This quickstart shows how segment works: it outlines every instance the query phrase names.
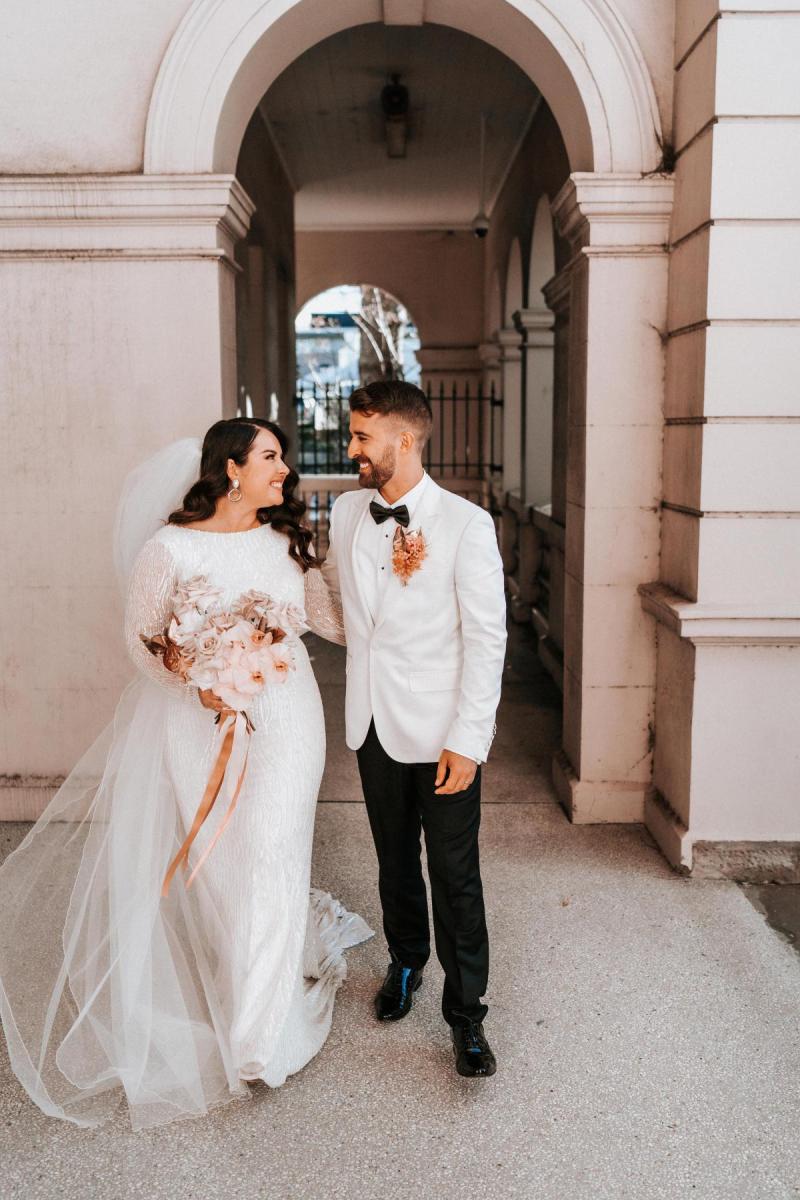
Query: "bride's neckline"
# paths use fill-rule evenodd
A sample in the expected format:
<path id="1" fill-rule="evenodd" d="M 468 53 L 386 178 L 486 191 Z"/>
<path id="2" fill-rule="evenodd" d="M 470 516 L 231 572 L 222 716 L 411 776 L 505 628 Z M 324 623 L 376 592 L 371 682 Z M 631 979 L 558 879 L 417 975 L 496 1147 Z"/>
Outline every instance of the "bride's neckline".
<path id="1" fill-rule="evenodd" d="M 200 529 L 189 525 L 175 525 L 174 527 L 191 533 L 215 536 L 242 536 L 254 533 L 269 527 L 267 524 L 260 524 L 245 530 L 233 530 L 229 531 L 221 530 Z"/>

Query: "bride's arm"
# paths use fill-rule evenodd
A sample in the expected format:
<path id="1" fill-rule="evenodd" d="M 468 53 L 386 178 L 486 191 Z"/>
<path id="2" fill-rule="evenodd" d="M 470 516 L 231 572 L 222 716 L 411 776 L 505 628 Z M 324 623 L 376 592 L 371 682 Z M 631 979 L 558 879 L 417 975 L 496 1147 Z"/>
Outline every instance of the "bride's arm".
<path id="1" fill-rule="evenodd" d="M 185 683 L 175 674 L 166 669 L 161 658 L 151 653 L 142 642 L 140 635 L 151 637 L 164 632 L 169 623 L 176 582 L 175 564 L 168 550 L 161 543 L 151 539 L 145 544 L 134 565 L 130 582 L 125 613 L 125 639 L 128 652 L 136 667 L 147 677 L 175 694 L 186 695 L 194 689 L 193 685 Z"/>
<path id="2" fill-rule="evenodd" d="M 306 621 L 311 631 L 327 640 L 340 645 L 346 645 L 346 638 L 340 599 L 334 590 L 330 589 L 320 569 L 312 568 L 305 573 L 305 599 Z"/>

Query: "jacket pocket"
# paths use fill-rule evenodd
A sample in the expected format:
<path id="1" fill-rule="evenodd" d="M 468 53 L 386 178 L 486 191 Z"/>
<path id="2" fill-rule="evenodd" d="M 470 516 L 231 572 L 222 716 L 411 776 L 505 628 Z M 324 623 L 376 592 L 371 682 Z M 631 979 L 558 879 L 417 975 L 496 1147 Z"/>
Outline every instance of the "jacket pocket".
<path id="1" fill-rule="evenodd" d="M 411 692 L 450 691 L 460 689 L 462 670 L 458 668 L 435 671 L 414 672 L 409 675 L 409 684 Z"/>

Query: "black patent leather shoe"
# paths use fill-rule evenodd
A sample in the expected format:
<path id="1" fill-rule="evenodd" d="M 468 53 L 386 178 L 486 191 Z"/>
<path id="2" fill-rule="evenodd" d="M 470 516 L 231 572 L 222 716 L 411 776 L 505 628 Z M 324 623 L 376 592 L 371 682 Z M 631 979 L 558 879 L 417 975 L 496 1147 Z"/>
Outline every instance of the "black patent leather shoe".
<path id="1" fill-rule="evenodd" d="M 470 1023 L 452 1027 L 453 1046 L 455 1055 L 457 1072 L 463 1077 L 486 1077 L 496 1074 L 496 1060 L 484 1034 L 482 1023 Z"/>
<path id="2" fill-rule="evenodd" d="M 412 1009 L 413 994 L 422 984 L 423 970 L 403 966 L 398 962 L 392 961 L 389 967 L 383 984 L 375 998 L 375 1008 L 378 1019 L 382 1021 L 400 1020 Z"/>

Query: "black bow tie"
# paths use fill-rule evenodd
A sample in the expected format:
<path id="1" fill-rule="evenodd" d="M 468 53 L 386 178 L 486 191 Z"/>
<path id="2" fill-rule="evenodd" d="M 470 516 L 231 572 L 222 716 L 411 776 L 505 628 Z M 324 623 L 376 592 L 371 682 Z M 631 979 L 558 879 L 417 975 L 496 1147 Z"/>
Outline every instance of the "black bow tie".
<path id="1" fill-rule="evenodd" d="M 375 522 L 379 525 L 390 518 L 394 518 L 399 525 L 407 528 L 410 522 L 410 518 L 408 510 L 405 505 L 400 505 L 395 508 L 389 508 L 382 505 L 375 501 L 370 502 L 370 512 Z"/>

